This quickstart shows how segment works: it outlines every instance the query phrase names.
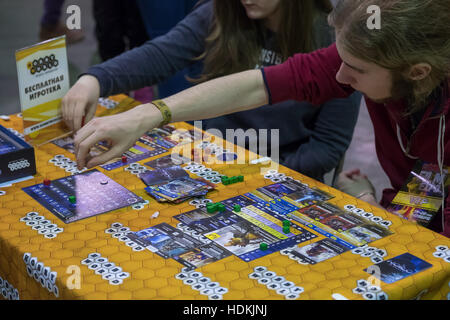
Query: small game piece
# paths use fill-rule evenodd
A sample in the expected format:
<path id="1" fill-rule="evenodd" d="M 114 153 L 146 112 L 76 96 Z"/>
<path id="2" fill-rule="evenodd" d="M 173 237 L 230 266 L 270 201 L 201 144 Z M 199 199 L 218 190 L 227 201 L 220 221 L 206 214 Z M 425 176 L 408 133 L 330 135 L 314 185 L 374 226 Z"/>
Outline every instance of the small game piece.
<path id="1" fill-rule="evenodd" d="M 238 212 L 242 211 L 241 210 L 241 206 L 239 205 L 234 205 L 233 210 L 233 211 Z"/>
<path id="2" fill-rule="evenodd" d="M 260 250 L 265 251 L 268 249 L 268 245 L 266 243 L 262 242 L 261 244 L 260 242 Z"/>
<path id="3" fill-rule="evenodd" d="M 47 179 L 44 179 L 43 184 L 44 186 L 49 187 L 51 184 L 51 180 Z"/>
<path id="4" fill-rule="evenodd" d="M 283 227 L 287 226 L 290 227 L 291 223 L 289 220 L 283 220 Z"/>
<path id="5" fill-rule="evenodd" d="M 6 115 L 2 115 L 1 114 L 0 119 L 7 121 L 11 120 L 10 119 L 10 117 Z"/>
<path id="6" fill-rule="evenodd" d="M 127 163 L 128 159 L 126 156 L 122 156 L 121 160 L 122 162 L 123 163 Z"/>
<path id="7" fill-rule="evenodd" d="M 71 204 L 75 204 L 76 202 L 76 197 L 74 196 L 69 196 L 69 198 L 68 199 Z"/>
<path id="8" fill-rule="evenodd" d="M 103 185 L 107 185 L 108 184 L 108 180 L 103 180 L 99 182 L 101 183 L 99 184 Z"/>
<path id="9" fill-rule="evenodd" d="M 283 232 L 286 234 L 290 233 L 290 227 L 288 226 L 283 226 Z"/>
<path id="10" fill-rule="evenodd" d="M 153 214 L 151 217 L 153 219 L 158 217 L 159 215 L 159 211 L 157 211 L 154 213 Z"/>

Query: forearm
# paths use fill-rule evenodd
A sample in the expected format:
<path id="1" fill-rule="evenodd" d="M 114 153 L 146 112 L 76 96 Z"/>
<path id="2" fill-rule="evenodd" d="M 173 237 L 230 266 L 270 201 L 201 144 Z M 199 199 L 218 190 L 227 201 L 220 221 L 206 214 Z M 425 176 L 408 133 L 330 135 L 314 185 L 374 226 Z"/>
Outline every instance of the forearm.
<path id="1" fill-rule="evenodd" d="M 251 70 L 212 80 L 201 84 L 164 99 L 172 114 L 172 122 L 197 120 L 211 118 L 227 114 L 253 109 L 268 104 L 268 98 L 264 83 L 262 74 L 260 70 Z"/>

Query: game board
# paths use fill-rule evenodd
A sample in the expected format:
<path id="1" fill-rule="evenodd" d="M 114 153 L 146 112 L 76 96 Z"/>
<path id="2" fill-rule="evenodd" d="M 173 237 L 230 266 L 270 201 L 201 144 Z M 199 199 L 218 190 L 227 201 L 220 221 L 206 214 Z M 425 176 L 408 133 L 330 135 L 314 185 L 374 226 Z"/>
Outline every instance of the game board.
<path id="1" fill-rule="evenodd" d="M 64 222 L 69 223 L 128 206 L 142 202 L 144 200 L 117 183 L 107 176 L 97 170 L 92 170 L 51 181 L 51 185 L 38 184 L 24 188 L 22 190 L 32 197 Z M 69 199 L 74 199 L 72 203 Z"/>

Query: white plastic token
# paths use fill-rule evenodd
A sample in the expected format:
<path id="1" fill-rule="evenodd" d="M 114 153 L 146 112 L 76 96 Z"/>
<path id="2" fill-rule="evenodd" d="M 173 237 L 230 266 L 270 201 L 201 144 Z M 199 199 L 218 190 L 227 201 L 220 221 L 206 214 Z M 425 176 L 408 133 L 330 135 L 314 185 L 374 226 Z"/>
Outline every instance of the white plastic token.
<path id="1" fill-rule="evenodd" d="M 135 247 L 139 245 L 135 242 L 133 241 L 129 241 L 125 243 L 128 247 Z"/>
<path id="2" fill-rule="evenodd" d="M 196 279 L 188 278 L 186 279 L 185 280 L 184 278 L 183 283 L 187 285 L 192 285 L 196 283 L 197 282 Z"/>
<path id="3" fill-rule="evenodd" d="M 141 246 L 136 246 L 132 248 L 132 250 L 137 252 L 145 250 L 145 248 Z"/>
<path id="4" fill-rule="evenodd" d="M 267 268 L 263 266 L 258 266 L 254 268 L 254 271 L 257 272 L 262 273 L 268 270 L 267 269 Z"/>
<path id="5" fill-rule="evenodd" d="M 373 214 L 369 212 L 366 212 L 362 214 L 362 216 L 369 219 L 370 218 L 374 215 Z"/>
<path id="6" fill-rule="evenodd" d="M 288 300 L 295 300 L 299 298 L 299 294 L 298 294 L 291 293 L 287 295 L 284 297 Z"/>
<path id="7" fill-rule="evenodd" d="M 444 252 L 448 250 L 449 248 L 447 246 L 443 245 L 438 245 L 440 246 L 436 246 L 435 248 L 437 251 L 441 251 Z"/>
<path id="8" fill-rule="evenodd" d="M 258 278 L 258 283 L 265 285 L 267 285 L 270 281 L 270 279 L 266 278 L 260 278 L 259 280 Z"/>
<path id="9" fill-rule="evenodd" d="M 116 274 L 116 278 L 120 279 L 124 279 L 129 277 L 131 275 L 127 272 L 122 272 L 118 274 Z"/>
<path id="10" fill-rule="evenodd" d="M 290 281 L 286 281 L 280 284 L 283 286 L 281 287 L 286 288 L 290 288 L 295 286 L 296 285 L 292 282 Z"/>
<path id="11" fill-rule="evenodd" d="M 102 275 L 108 273 L 108 269 L 104 268 L 99 268 L 95 270 L 95 274 L 100 275 Z"/>
<path id="12" fill-rule="evenodd" d="M 267 271 L 263 273 L 263 277 L 270 278 L 272 278 L 276 276 L 276 273 L 271 271 Z"/>
<path id="13" fill-rule="evenodd" d="M 450 263 L 450 256 L 446 256 L 444 259 L 445 262 Z"/>
<path id="14" fill-rule="evenodd" d="M 278 283 L 274 283 L 272 282 L 268 284 L 267 287 L 268 289 L 273 290 L 277 290 L 281 288 L 281 285 Z"/>
<path id="15" fill-rule="evenodd" d="M 281 288 L 277 290 L 276 289 L 277 294 L 281 295 L 285 295 L 290 294 L 290 290 L 286 288 Z"/>
<path id="16" fill-rule="evenodd" d="M 11 120 L 9 119 L 11 118 L 7 115 L 0 115 L 0 119 L 7 121 Z"/>
<path id="17" fill-rule="evenodd" d="M 53 286 L 53 293 L 57 299 L 59 296 L 59 290 L 57 286 L 55 286 L 57 285 Z"/>
<path id="18" fill-rule="evenodd" d="M 205 284 L 197 283 L 194 284 L 190 287 L 195 290 L 200 291 L 206 288 Z"/>
<path id="19" fill-rule="evenodd" d="M 374 252 L 365 252 L 361 254 L 361 257 L 370 257 L 374 255 Z"/>
<path id="20" fill-rule="evenodd" d="M 388 300 L 388 296 L 385 292 L 381 291 L 381 292 L 376 293 L 376 300 Z"/>
<path id="21" fill-rule="evenodd" d="M 176 273 L 175 278 L 179 280 L 183 280 L 188 278 L 188 274 L 183 272 L 177 274 Z"/>
<path id="22" fill-rule="evenodd" d="M 112 224 L 111 227 L 114 228 L 119 228 L 123 226 L 121 223 L 116 222 Z"/>
<path id="23" fill-rule="evenodd" d="M 228 293 L 228 288 L 222 287 L 218 287 L 214 289 L 214 292 L 217 294 L 223 295 L 227 293 Z"/>
<path id="24" fill-rule="evenodd" d="M 366 289 L 365 288 L 357 287 L 353 289 L 352 292 L 356 294 L 361 294 L 361 295 L 366 292 Z"/>
<path id="25" fill-rule="evenodd" d="M 211 279 L 207 277 L 201 277 L 197 279 L 197 282 L 200 283 L 207 283 L 211 282 Z"/>
<path id="26" fill-rule="evenodd" d="M 366 292 L 363 294 L 363 298 L 367 300 L 376 300 L 376 294 L 371 292 Z"/>
<path id="27" fill-rule="evenodd" d="M 88 265 L 88 268 L 92 270 L 97 270 L 95 269 L 101 268 L 101 265 L 94 262 L 94 263 Z"/>
<path id="28" fill-rule="evenodd" d="M 208 298 L 210 300 L 221 300 L 223 299 L 222 295 L 218 294 L 212 294 L 214 295 L 209 295 Z"/>
<path id="29" fill-rule="evenodd" d="M 55 284 L 57 276 L 57 272 L 53 271 L 54 272 L 50 272 L 49 279 L 52 284 Z"/>
<path id="30" fill-rule="evenodd" d="M 57 235 L 54 233 L 48 233 L 43 236 L 48 239 L 52 239 L 56 237 Z"/>
<path id="31" fill-rule="evenodd" d="M 23 257 L 24 262 L 27 264 L 28 264 L 31 258 L 31 253 L 25 253 Z"/>
<path id="32" fill-rule="evenodd" d="M 367 289 L 368 292 L 374 292 L 372 293 L 380 292 L 381 290 L 381 288 L 377 286 L 371 285 L 373 286 L 369 286 Z"/>
<path id="33" fill-rule="evenodd" d="M 123 271 L 122 268 L 117 266 L 118 267 L 116 267 L 109 269 L 109 272 L 112 273 L 117 274 L 122 272 Z"/>
<path id="34" fill-rule="evenodd" d="M 363 288 L 367 288 L 369 285 L 368 281 L 363 279 L 359 280 L 357 282 L 357 287 Z"/>
<path id="35" fill-rule="evenodd" d="M 349 300 L 349 299 L 342 295 L 338 293 L 334 293 L 333 295 L 332 293 L 332 298 L 335 300 Z"/>
<path id="36" fill-rule="evenodd" d="M 95 258 L 95 262 L 97 263 L 104 264 L 102 263 L 107 263 L 108 261 L 108 259 L 103 257 L 97 257 L 99 258 Z"/>
<path id="37" fill-rule="evenodd" d="M 109 262 L 102 264 L 103 269 L 104 268 L 111 269 L 115 267 L 116 266 L 115 263 L 111 262 Z"/>
<path id="38" fill-rule="evenodd" d="M 364 249 L 358 248 L 356 248 L 350 251 L 354 254 L 358 254 L 359 255 L 363 253 L 364 253 Z"/>
<path id="39" fill-rule="evenodd" d="M 304 292 L 304 288 L 302 287 L 295 286 L 295 287 L 290 288 L 290 292 L 293 293 L 300 294 Z"/>
<path id="40" fill-rule="evenodd" d="M 94 263 L 94 260 L 89 258 L 87 258 L 83 260 L 82 259 L 81 264 L 86 265 L 90 265 L 88 264 Z"/>
<path id="41" fill-rule="evenodd" d="M 366 212 L 362 209 L 358 208 L 355 207 L 352 211 L 354 213 L 358 215 L 364 215 L 365 213 Z"/>
<path id="42" fill-rule="evenodd" d="M 262 277 L 261 273 L 256 272 L 252 272 L 254 273 L 249 274 L 249 278 L 252 279 L 258 279 Z"/>
<path id="43" fill-rule="evenodd" d="M 122 236 L 117 239 L 122 242 L 127 242 L 131 240 L 126 236 Z"/>
<path id="44" fill-rule="evenodd" d="M 102 275 L 102 277 L 104 280 L 108 280 L 108 281 L 116 278 L 116 275 L 111 273 L 106 273 Z"/>
<path id="45" fill-rule="evenodd" d="M 217 282 L 209 282 L 211 283 L 207 283 L 206 286 L 208 288 L 213 289 L 220 286 L 221 285 Z"/>
<path id="46" fill-rule="evenodd" d="M 101 257 L 101 254 L 97 253 L 90 253 L 88 256 L 89 258 L 94 259 Z"/>
<path id="47" fill-rule="evenodd" d="M 109 280 L 109 283 L 112 285 L 119 285 L 123 283 L 123 280 L 121 279 L 114 278 L 116 279 Z"/>
<path id="48" fill-rule="evenodd" d="M 439 252 L 435 252 L 434 251 L 433 256 L 438 258 L 442 258 L 446 256 L 445 253 L 446 252 L 437 251 Z"/>
<path id="49" fill-rule="evenodd" d="M 383 220 L 382 218 L 377 216 L 374 216 L 370 218 L 370 220 L 377 223 L 382 221 Z"/>
<path id="50" fill-rule="evenodd" d="M 159 215 L 160 214 L 159 211 L 157 211 L 153 213 L 151 217 L 153 219 L 157 218 Z"/>
<path id="51" fill-rule="evenodd" d="M 371 259 L 372 262 L 376 264 L 381 263 L 383 260 L 383 258 L 379 256 L 372 256 Z"/>
<path id="52" fill-rule="evenodd" d="M 205 295 L 210 295 L 214 294 L 214 290 L 212 289 L 207 288 L 202 290 L 201 289 L 200 294 Z"/>
<path id="53" fill-rule="evenodd" d="M 344 209 L 350 211 L 351 211 L 356 208 L 354 205 L 350 204 L 346 204 L 345 206 L 344 204 Z"/>

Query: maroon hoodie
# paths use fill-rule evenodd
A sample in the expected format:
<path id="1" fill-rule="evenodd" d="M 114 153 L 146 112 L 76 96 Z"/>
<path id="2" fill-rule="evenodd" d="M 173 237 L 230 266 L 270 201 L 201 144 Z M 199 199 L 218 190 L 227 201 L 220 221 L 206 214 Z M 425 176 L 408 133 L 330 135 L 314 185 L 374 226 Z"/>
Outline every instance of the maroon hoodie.
<path id="1" fill-rule="evenodd" d="M 405 182 L 417 159 L 438 164 L 438 151 L 439 129 L 444 129 L 439 120 L 445 121 L 447 127 L 450 128 L 450 116 L 447 116 L 450 105 L 450 98 L 447 93 L 440 101 L 434 101 L 426 110 L 422 119 L 414 131 L 409 117 L 402 116 L 406 109 L 406 101 L 394 101 L 383 104 L 376 103 L 365 96 L 366 104 L 374 127 L 376 152 L 380 163 L 389 178 L 393 188 L 384 190 L 382 199 L 380 203 L 385 207 L 389 204 Z M 287 100 L 307 101 L 319 105 L 333 98 L 343 98 L 349 96 L 354 90 L 348 86 L 338 83 L 336 79 L 336 75 L 342 62 L 335 45 L 308 54 L 297 54 L 282 64 L 262 69 L 265 82 L 271 104 Z M 450 238 L 450 197 L 446 198 L 444 214 L 445 219 L 444 230 L 442 230 L 442 214 L 438 214 L 431 223 L 430 228 Z M 446 130 L 444 137 L 444 166 L 450 166 L 450 130 Z"/>

